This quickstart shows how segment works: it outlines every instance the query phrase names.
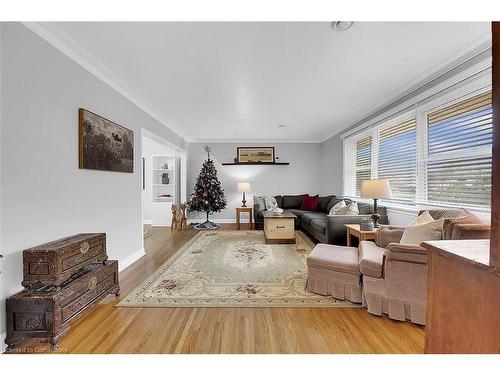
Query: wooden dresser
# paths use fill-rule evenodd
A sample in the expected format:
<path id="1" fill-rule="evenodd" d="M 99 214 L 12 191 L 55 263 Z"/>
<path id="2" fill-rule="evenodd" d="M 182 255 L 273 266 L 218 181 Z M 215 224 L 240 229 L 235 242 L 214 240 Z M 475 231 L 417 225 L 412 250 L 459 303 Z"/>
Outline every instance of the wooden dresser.
<path id="1" fill-rule="evenodd" d="M 429 251 L 428 258 L 428 282 L 427 317 L 425 348 L 425 353 L 500 353 L 500 269 L 490 265 L 490 240 L 463 240 L 461 241 L 434 241 L 424 242 L 423 246 Z"/>

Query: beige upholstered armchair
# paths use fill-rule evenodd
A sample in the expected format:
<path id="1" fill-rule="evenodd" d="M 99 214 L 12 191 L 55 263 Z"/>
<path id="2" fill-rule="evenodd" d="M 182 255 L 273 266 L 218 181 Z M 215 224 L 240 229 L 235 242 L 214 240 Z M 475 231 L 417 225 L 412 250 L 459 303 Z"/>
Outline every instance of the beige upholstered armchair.
<path id="1" fill-rule="evenodd" d="M 425 249 L 418 245 L 407 245 L 399 243 L 404 231 L 404 227 L 388 226 L 380 226 L 375 243 L 370 241 L 361 241 L 359 248 L 359 264 L 363 279 L 363 303 L 370 313 L 377 315 L 388 314 L 391 319 L 402 321 L 408 319 L 415 323 L 425 325 L 427 289 L 427 254 Z M 490 238 L 490 226 L 465 210 L 457 209 L 455 210 L 434 210 L 428 211 L 434 219 L 446 218 L 443 229 L 443 240 L 484 239 Z"/>

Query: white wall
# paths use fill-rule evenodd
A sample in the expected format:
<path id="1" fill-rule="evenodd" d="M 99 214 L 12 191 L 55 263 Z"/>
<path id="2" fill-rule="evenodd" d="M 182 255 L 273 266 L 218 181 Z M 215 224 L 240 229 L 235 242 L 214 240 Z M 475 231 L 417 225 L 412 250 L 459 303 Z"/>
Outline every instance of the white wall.
<path id="1" fill-rule="evenodd" d="M 228 203 L 227 209 L 213 215 L 213 219 L 220 222 L 235 222 L 235 206 L 241 206 L 242 194 L 237 192 L 237 182 L 249 181 L 253 190 L 247 194 L 247 206 L 253 206 L 253 195 L 300 194 L 304 193 L 315 194 L 320 193 L 320 179 L 321 173 L 320 144 L 300 144 L 292 143 L 270 144 L 275 147 L 276 153 L 282 162 L 290 162 L 290 166 L 267 166 L 263 165 L 237 166 L 222 166 L 221 162 L 232 162 L 236 155 L 236 146 L 255 146 L 255 144 L 216 143 L 207 145 L 211 147 L 211 157 L 214 161 L 218 174 L 219 179 L 225 192 Z M 207 158 L 204 149 L 205 144 L 193 143 L 189 145 L 188 158 L 188 175 L 187 192 L 189 197 L 200 171 L 203 161 Z M 194 213 L 189 217 L 195 221 L 204 219 L 204 215 Z"/>
<path id="2" fill-rule="evenodd" d="M 320 190 L 321 194 L 325 195 L 333 193 L 338 196 L 343 196 L 343 142 L 339 135 L 333 137 L 321 144 L 321 186 Z"/>
<path id="3" fill-rule="evenodd" d="M 2 106 L 1 171 L 2 175 L 1 206 L 1 249 L 4 256 L 0 295 L 0 333 L 5 331 L 5 297 L 21 290 L 22 270 L 22 249 L 80 232 L 106 232 L 109 258 L 119 260 L 122 266 L 143 251 L 141 195 L 141 127 L 183 148 L 183 140 L 122 96 L 19 23 L 3 23 L 1 37 Z M 78 107 L 83 107 L 109 118 L 134 131 L 134 173 L 121 173 L 78 169 Z"/>

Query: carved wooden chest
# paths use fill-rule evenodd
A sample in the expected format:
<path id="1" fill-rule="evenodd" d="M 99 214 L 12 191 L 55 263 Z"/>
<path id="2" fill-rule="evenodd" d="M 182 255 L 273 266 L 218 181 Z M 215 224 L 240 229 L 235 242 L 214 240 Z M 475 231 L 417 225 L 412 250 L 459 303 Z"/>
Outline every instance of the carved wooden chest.
<path id="1" fill-rule="evenodd" d="M 68 237 L 42 245 L 31 248 L 23 251 L 23 273 L 24 275 L 22 283 L 23 287 L 30 287 L 43 285 L 54 286 L 60 285 L 66 281 L 75 273 L 90 264 L 104 262 L 108 258 L 106 254 L 106 237 L 105 233 L 81 233 L 76 235 Z"/>
<path id="2" fill-rule="evenodd" d="M 53 350 L 56 346 L 58 341 L 72 323 L 96 305 L 108 294 L 119 295 L 118 268 L 118 262 L 113 260 L 98 264 L 89 265 L 58 287 L 54 286 L 41 286 L 37 289 L 33 288 L 27 289 L 7 299 L 6 303 L 7 317 L 7 336 L 5 342 L 11 349 L 25 338 L 35 338 L 45 342 L 50 342 Z"/>

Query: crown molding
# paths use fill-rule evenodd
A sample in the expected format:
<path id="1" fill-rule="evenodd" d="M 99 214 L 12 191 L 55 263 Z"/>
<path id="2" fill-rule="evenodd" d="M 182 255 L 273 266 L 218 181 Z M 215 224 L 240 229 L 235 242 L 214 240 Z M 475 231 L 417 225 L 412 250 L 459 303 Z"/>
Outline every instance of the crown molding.
<path id="1" fill-rule="evenodd" d="M 265 139 L 239 138 L 237 139 L 201 138 L 203 139 L 195 138 L 189 138 L 192 140 L 188 143 L 200 144 L 198 143 L 219 144 L 224 144 L 222 143 L 233 144 L 235 143 L 240 144 L 267 144 L 271 143 L 293 144 L 320 144 L 323 142 L 320 140 L 299 140 Z"/>
<path id="2" fill-rule="evenodd" d="M 86 50 L 56 25 L 51 22 L 23 22 L 24 25 L 43 39 L 70 58 L 117 92 L 174 133 L 186 141 L 186 135 L 179 127 L 169 120 L 156 108 L 138 94 L 127 84 L 94 56 Z"/>
<path id="3" fill-rule="evenodd" d="M 441 61 L 433 67 L 425 71 L 417 77 L 407 83 L 389 100 L 383 101 L 366 112 L 367 114 L 345 127 L 327 134 L 320 142 L 324 143 L 337 134 L 344 132 L 348 129 L 361 126 L 377 113 L 391 106 L 395 103 L 442 76 L 448 72 L 456 68 L 465 63 L 469 60 L 491 48 L 492 42 L 491 32 L 485 32 L 465 45 L 454 53 Z"/>

